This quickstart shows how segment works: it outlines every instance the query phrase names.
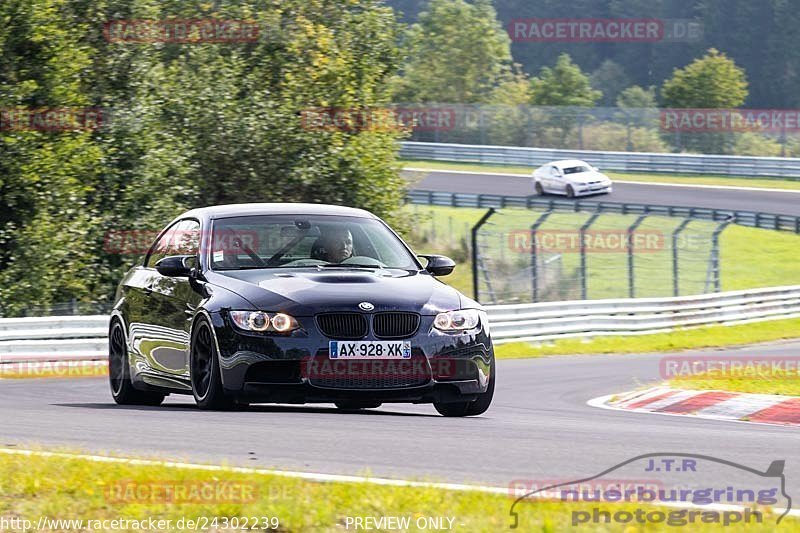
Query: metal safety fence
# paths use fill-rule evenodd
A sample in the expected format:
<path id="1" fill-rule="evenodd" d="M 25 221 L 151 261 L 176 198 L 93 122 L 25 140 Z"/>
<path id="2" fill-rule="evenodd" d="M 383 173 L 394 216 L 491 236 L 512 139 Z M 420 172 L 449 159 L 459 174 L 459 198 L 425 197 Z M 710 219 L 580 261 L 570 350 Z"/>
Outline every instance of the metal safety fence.
<path id="1" fill-rule="evenodd" d="M 759 321 L 800 317 L 800 286 L 786 286 L 671 298 L 610 299 L 603 300 L 552 302 L 530 304 L 485 306 L 495 343 L 542 341 L 562 338 L 639 335 L 666 332 L 674 329 L 715 325 L 731 325 Z M 35 319 L 0 319 L 0 363 L 88 360 L 101 360 L 107 357 L 107 332 L 109 316 L 98 315 L 79 317 L 50 317 L 45 328 Z"/>
<path id="2" fill-rule="evenodd" d="M 722 268 L 721 237 L 726 228 L 735 225 L 794 233 L 800 232 L 800 217 L 702 208 L 545 199 L 540 198 L 411 191 L 408 198 L 410 202 L 421 205 L 487 209 L 470 231 L 469 248 L 472 270 L 473 297 L 485 304 L 499 304 L 615 298 L 663 297 L 720 292 L 722 288 Z"/>

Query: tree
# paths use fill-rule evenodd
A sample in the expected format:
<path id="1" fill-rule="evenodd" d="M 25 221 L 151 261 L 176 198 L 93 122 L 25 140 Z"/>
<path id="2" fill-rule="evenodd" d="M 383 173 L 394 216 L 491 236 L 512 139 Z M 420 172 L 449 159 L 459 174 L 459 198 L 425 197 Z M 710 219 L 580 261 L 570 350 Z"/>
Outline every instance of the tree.
<path id="1" fill-rule="evenodd" d="M 581 70 L 579 66 L 573 63 L 568 54 L 561 54 L 553 68 L 543 67 L 539 76 L 531 81 L 533 92 L 531 103 L 535 105 L 552 106 L 569 106 L 592 107 L 603 94 L 599 91 L 592 89 L 589 79 Z"/>
<path id="2" fill-rule="evenodd" d="M 646 89 L 639 86 L 631 86 L 622 91 L 616 100 L 616 106 L 623 108 L 653 108 L 657 107 L 656 98 L 656 88 L 652 86 Z"/>
<path id="3" fill-rule="evenodd" d="M 530 81 L 517 65 L 516 71 L 510 73 L 499 84 L 492 93 L 491 102 L 492 117 L 488 127 L 488 140 L 490 144 L 516 146 L 526 146 L 530 144 L 532 131 L 532 116 L 530 106 L 532 91 Z"/>
<path id="4" fill-rule="evenodd" d="M 736 66 L 735 62 L 717 50 L 712 48 L 703 58 L 697 59 L 685 68 L 675 70 L 672 78 L 665 82 L 662 89 L 662 96 L 666 106 L 676 108 L 733 108 L 741 106 L 746 101 L 748 94 L 748 84 L 744 70 Z"/>
<path id="5" fill-rule="evenodd" d="M 404 44 L 407 51 L 407 59 L 402 68 L 402 75 L 394 81 L 394 101 L 401 102 L 485 103 L 491 98 L 492 92 L 509 68 L 511 63 L 510 38 L 500 24 L 490 0 L 475 0 L 474 5 L 462 0 L 431 0 L 426 10 L 419 14 L 418 22 L 412 25 L 406 35 Z"/>
<path id="6" fill-rule="evenodd" d="M 602 98 L 600 104 L 608 107 L 613 106 L 623 89 L 631 85 L 631 80 L 624 68 L 616 62 L 607 58 L 590 76 L 590 83 L 592 87 L 602 92 Z"/>
<path id="7" fill-rule="evenodd" d="M 400 130 L 371 128 L 323 130 L 305 127 L 302 111 L 319 107 L 369 111 L 388 103 L 388 79 L 396 73 L 400 57 L 397 47 L 400 29 L 391 10 L 377 0 L 342 3 L 336 0 L 240 0 L 220 3 L 180 0 L 7 0 L 0 3 L 0 108 L 102 108 L 107 115 L 100 129 L 56 132 L 0 130 L 0 201 L 6 208 L 0 214 L 0 315 L 12 315 L 74 299 L 83 304 L 107 303 L 122 273 L 136 260 L 104 247 L 108 231 L 158 230 L 184 209 L 216 203 L 248 201 L 308 201 L 364 207 L 392 220 L 402 203 L 405 187 L 395 160 Z M 108 42 L 103 35 L 103 23 L 110 20 L 254 19 L 265 35 L 248 43 L 146 44 Z"/>
<path id="8" fill-rule="evenodd" d="M 671 108 L 685 108 L 722 109 L 739 107 L 746 101 L 748 94 L 748 84 L 744 70 L 740 68 L 724 54 L 712 48 L 704 57 L 696 60 L 684 68 L 675 70 L 672 78 L 664 82 L 661 93 L 665 106 Z M 676 141 L 677 149 L 685 148 L 702 153 L 727 153 L 731 151 L 734 141 L 733 134 L 713 132 L 709 133 L 692 133 Z"/>
<path id="9" fill-rule="evenodd" d="M 645 128 L 651 125 L 655 121 L 653 116 L 654 108 L 656 108 L 656 89 L 652 86 L 646 89 L 638 86 L 631 86 L 622 91 L 615 102 L 619 108 L 626 126 L 626 148 L 629 152 L 634 150 L 633 139 L 633 128 Z"/>
<path id="10" fill-rule="evenodd" d="M 571 59 L 568 54 L 561 54 L 553 68 L 543 67 L 539 76 L 531 81 L 533 94 L 531 100 L 532 104 L 538 106 L 562 107 L 565 109 L 549 109 L 546 113 L 548 117 L 545 122 L 548 127 L 554 128 L 560 131 L 560 141 L 561 147 L 565 147 L 567 135 L 578 125 L 582 125 L 587 118 L 587 114 L 584 108 L 593 107 L 595 103 L 602 95 L 599 91 L 592 89 L 589 79 Z M 582 135 L 579 135 L 579 149 L 582 142 Z"/>

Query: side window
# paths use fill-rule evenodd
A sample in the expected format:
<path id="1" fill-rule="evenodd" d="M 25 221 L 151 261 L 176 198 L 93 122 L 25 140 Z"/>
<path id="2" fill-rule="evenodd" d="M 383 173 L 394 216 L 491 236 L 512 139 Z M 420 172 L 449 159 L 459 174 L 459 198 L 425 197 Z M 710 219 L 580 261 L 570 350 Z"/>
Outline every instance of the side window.
<path id="1" fill-rule="evenodd" d="M 175 233 L 180 223 L 173 224 L 165 233 L 164 232 L 153 247 L 149 255 L 145 264 L 145 267 L 154 267 L 159 260 L 168 255 L 169 245 L 174 238 Z"/>
<path id="2" fill-rule="evenodd" d="M 172 226 L 163 234 L 154 247 L 145 265 L 147 267 L 154 267 L 159 260 L 165 257 L 173 255 L 196 255 L 199 249 L 200 241 L 200 226 L 198 222 L 193 220 L 185 220 L 177 223 Z"/>
<path id="3" fill-rule="evenodd" d="M 200 223 L 194 220 L 185 220 L 178 224 L 176 233 L 174 237 L 173 246 L 170 247 L 170 255 L 197 255 L 200 247 Z"/>

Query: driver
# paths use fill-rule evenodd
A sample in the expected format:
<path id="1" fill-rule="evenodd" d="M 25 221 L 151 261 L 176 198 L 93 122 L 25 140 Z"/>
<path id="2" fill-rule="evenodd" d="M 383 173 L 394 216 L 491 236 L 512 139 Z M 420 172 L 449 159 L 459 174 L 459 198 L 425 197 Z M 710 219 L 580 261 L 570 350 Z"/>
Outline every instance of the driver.
<path id="1" fill-rule="evenodd" d="M 333 263 L 339 263 L 353 256 L 353 238 L 351 233 L 347 228 L 341 227 L 331 229 L 321 236 L 320 243 L 319 257 L 323 260 Z"/>

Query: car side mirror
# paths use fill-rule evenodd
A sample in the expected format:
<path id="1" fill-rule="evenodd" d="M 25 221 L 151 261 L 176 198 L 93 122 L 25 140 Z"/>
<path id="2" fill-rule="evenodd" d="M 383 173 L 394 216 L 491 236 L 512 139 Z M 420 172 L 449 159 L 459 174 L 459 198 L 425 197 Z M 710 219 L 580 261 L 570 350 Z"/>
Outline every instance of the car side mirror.
<path id="1" fill-rule="evenodd" d="M 163 276 L 172 277 L 188 277 L 193 269 L 196 267 L 196 260 L 195 256 L 187 255 L 178 255 L 176 256 L 168 256 L 161 259 L 155 265 L 156 270 Z"/>
<path id="2" fill-rule="evenodd" d="M 427 264 L 424 269 L 435 276 L 445 276 L 451 274 L 455 268 L 456 264 L 453 260 L 445 256 L 439 255 L 422 255 L 418 256 L 427 259 Z"/>

